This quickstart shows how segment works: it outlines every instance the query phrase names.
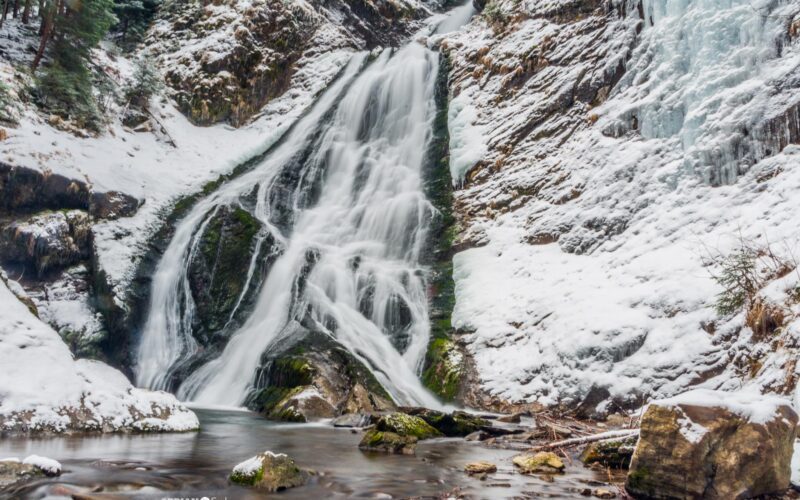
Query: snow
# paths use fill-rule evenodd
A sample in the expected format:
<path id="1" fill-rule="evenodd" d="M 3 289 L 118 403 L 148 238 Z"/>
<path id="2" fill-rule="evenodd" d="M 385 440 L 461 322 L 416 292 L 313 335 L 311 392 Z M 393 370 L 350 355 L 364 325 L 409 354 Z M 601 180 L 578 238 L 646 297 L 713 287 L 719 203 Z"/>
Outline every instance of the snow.
<path id="1" fill-rule="evenodd" d="M 119 298 L 124 296 L 127 285 L 133 277 L 138 259 L 146 249 L 146 241 L 157 230 L 167 208 L 185 195 L 199 191 L 203 185 L 269 148 L 313 102 L 317 94 L 322 91 L 350 59 L 353 49 L 342 48 L 314 53 L 299 60 L 289 91 L 269 103 L 254 122 L 238 130 L 223 124 L 207 127 L 195 127 L 166 99 L 154 99 L 151 104 L 152 112 L 166 133 L 136 133 L 114 119 L 100 137 L 79 137 L 56 129 L 30 107 L 24 109 L 18 127 L 6 129 L 10 137 L 0 144 L 0 161 L 90 181 L 93 191 L 121 191 L 146 201 L 134 217 L 96 224 L 93 228 L 99 264 L 108 277 Z M 132 71 L 132 62 L 118 55 L 112 62 L 104 52 L 97 51 L 97 57 L 121 85 Z M 0 81 L 16 86 L 13 65 L 7 60 L 0 57 Z M 9 20 L 2 30 L 11 29 L 18 21 Z"/>
<path id="2" fill-rule="evenodd" d="M 22 464 L 32 465 L 40 469 L 48 475 L 57 475 L 61 473 L 62 468 L 61 464 L 57 461 L 49 458 L 36 455 L 31 455 L 23 460 Z"/>
<path id="3" fill-rule="evenodd" d="M 3 368 L 3 376 L 0 380 L 0 427 L 7 432 L 43 431 L 60 432 L 87 430 L 187 431 L 198 428 L 198 418 L 169 394 L 133 388 L 122 373 L 98 361 L 75 360 L 56 332 L 37 318 L 12 293 L 4 282 L 0 281 L 0 307 L 3 311 L 0 321 L 0 364 Z"/>
<path id="4" fill-rule="evenodd" d="M 649 404 L 672 409 L 682 414 L 682 417 L 678 419 L 681 434 L 691 443 L 699 443 L 709 430 L 691 419 L 684 412 L 683 406 L 693 406 L 722 408 L 734 415 L 741 417 L 744 421 L 756 424 L 766 424 L 782 417 L 779 408 L 790 406 L 790 402 L 785 398 L 772 395 L 764 395 L 755 390 L 731 392 L 720 391 L 705 389 L 695 389 L 670 398 L 654 401 Z"/>
<path id="5" fill-rule="evenodd" d="M 685 405 L 689 406 L 712 407 L 723 408 L 731 413 L 739 416 L 748 422 L 756 424 L 766 424 L 780 417 L 779 408 L 787 406 L 791 407 L 791 403 L 787 398 L 774 395 L 767 395 L 754 391 L 741 391 L 731 392 L 703 389 L 695 389 L 672 397 L 655 401 L 650 404 L 672 408 Z"/>
<path id="6" fill-rule="evenodd" d="M 765 292 L 790 312 L 777 349 L 767 340 L 755 346 L 742 314 L 722 319 L 713 308 L 720 288 L 712 277 L 720 268 L 707 257 L 732 253 L 743 240 L 758 246 L 770 246 L 791 261 L 800 241 L 796 217 L 800 210 L 800 146 L 785 145 L 786 129 L 769 136 L 764 125 L 800 100 L 796 75 L 800 68 L 800 40 L 786 41 L 784 20 L 799 14 L 797 2 L 755 3 L 751 9 L 745 1 L 692 0 L 687 2 L 647 1 L 646 7 L 653 15 L 637 38 L 638 15 L 634 4 L 624 14 L 577 16 L 573 19 L 553 2 L 500 2 L 503 9 L 518 14 L 502 31 L 493 32 L 481 18 L 443 42 L 452 59 L 453 104 L 450 116 L 453 182 L 459 184 L 472 164 L 481 165 L 454 197 L 462 231 L 458 243 L 470 248 L 454 256 L 456 303 L 452 323 L 462 333 L 486 393 L 504 401 L 575 404 L 595 388 L 609 391 L 609 398 L 633 405 L 683 392 L 692 385 L 733 390 L 751 384 L 777 391 L 796 371 L 791 363 L 800 334 L 797 305 L 789 303 L 786 280 Z M 581 102 L 579 84 L 605 80 L 623 62 L 628 70 L 604 102 Z M 759 359 L 764 366 L 751 381 L 746 360 Z M 638 130 L 630 124 L 638 116 Z"/>
<path id="7" fill-rule="evenodd" d="M 469 169 L 473 167 L 488 151 L 483 139 L 486 134 L 482 127 L 476 123 L 477 113 L 474 107 L 470 105 L 471 97 L 468 92 L 464 92 L 451 99 L 448 111 L 448 124 L 450 139 L 449 147 L 450 151 L 450 170 L 454 183 L 460 183 Z"/>
<path id="8" fill-rule="evenodd" d="M 233 469 L 233 473 L 242 475 L 246 477 L 252 476 L 262 469 L 263 465 L 260 456 L 254 456 L 236 465 Z"/>
<path id="9" fill-rule="evenodd" d="M 262 461 L 263 457 L 282 458 L 287 457 L 287 454 L 278 453 L 274 453 L 270 451 L 265 451 L 264 453 L 252 457 L 236 465 L 233 469 L 233 473 L 248 477 L 258 473 L 263 467 L 263 463 Z"/>

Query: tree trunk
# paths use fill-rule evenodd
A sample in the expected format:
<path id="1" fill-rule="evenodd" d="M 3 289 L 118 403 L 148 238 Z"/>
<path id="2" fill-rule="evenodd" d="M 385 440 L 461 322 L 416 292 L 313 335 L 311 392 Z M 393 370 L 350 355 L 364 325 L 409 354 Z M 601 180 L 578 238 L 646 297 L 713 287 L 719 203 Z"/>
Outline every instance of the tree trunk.
<path id="1" fill-rule="evenodd" d="M 62 0 L 55 0 L 56 2 L 54 6 L 54 0 L 46 0 L 42 21 L 41 36 L 39 46 L 35 57 L 32 63 L 32 71 L 35 72 L 39 65 L 44 54 L 46 46 L 52 35 L 56 14 L 60 8 L 60 4 Z"/>
<path id="2" fill-rule="evenodd" d="M 23 24 L 28 24 L 30 20 L 30 15 L 32 7 L 32 0 L 25 0 L 24 8 L 22 16 L 22 20 Z"/>
<path id="3" fill-rule="evenodd" d="M 18 16 L 19 12 L 19 0 L 14 0 L 13 11 L 12 16 L 15 20 Z"/>

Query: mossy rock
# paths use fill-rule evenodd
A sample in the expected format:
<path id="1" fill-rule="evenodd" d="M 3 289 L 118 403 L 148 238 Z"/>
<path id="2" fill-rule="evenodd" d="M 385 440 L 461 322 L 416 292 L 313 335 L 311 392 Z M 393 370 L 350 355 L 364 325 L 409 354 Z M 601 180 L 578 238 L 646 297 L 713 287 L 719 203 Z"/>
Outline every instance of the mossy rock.
<path id="1" fill-rule="evenodd" d="M 418 439 L 414 436 L 403 436 L 393 432 L 371 429 L 365 433 L 359 445 L 359 449 L 366 451 L 373 451 L 400 454 L 414 454 Z"/>
<path id="2" fill-rule="evenodd" d="M 563 472 L 565 468 L 563 461 L 553 452 L 539 452 L 535 454 L 523 454 L 513 457 L 512 461 L 522 472 L 527 474 L 548 473 L 550 474 Z"/>
<path id="3" fill-rule="evenodd" d="M 597 463 L 607 467 L 619 469 L 626 469 L 629 467 L 637 439 L 634 435 L 633 437 L 625 439 L 602 441 L 589 444 L 582 453 L 580 458 L 583 463 L 589 465 Z"/>
<path id="4" fill-rule="evenodd" d="M 243 486 L 252 487 L 265 491 L 272 492 L 280 491 L 305 484 L 307 480 L 307 473 L 298 468 L 293 459 L 284 454 L 277 454 L 267 451 L 238 464 L 233 470 L 229 477 L 230 482 Z"/>
<path id="5" fill-rule="evenodd" d="M 464 372 L 464 363 L 463 356 L 455 342 L 446 338 L 437 338 L 430 343 L 426 357 L 425 369 L 422 376 L 424 385 L 444 400 L 449 401 L 456 400 L 460 391 Z M 449 319 L 440 321 L 446 321 L 449 325 Z"/>
<path id="6" fill-rule="evenodd" d="M 485 427 L 492 425 L 489 421 L 480 417 L 461 411 L 456 411 L 449 413 L 423 408 L 400 408 L 403 412 L 420 418 L 447 437 L 464 437 Z"/>
<path id="7" fill-rule="evenodd" d="M 188 269 L 188 277 L 191 291 L 195 304 L 195 316 L 194 335 L 203 347 L 216 346 L 221 347 L 225 340 L 224 330 L 236 308 L 247 301 L 239 301 L 243 294 L 254 295 L 257 285 L 251 281 L 249 285 L 250 290 L 244 290 L 248 283 L 248 275 L 247 270 L 256 248 L 256 240 L 262 228 L 261 223 L 247 211 L 237 206 L 222 207 L 210 216 Z M 270 255 L 274 254 L 273 250 L 274 240 L 271 235 L 266 235 L 267 240 L 261 247 L 262 256 L 258 258 L 261 269 L 254 276 L 259 277 L 265 268 L 271 264 Z"/>
<path id="8" fill-rule="evenodd" d="M 376 429 L 380 431 L 396 433 L 402 436 L 412 436 L 421 440 L 444 436 L 444 435 L 421 418 L 403 413 L 396 412 L 390 414 L 381 416 L 376 423 Z"/>

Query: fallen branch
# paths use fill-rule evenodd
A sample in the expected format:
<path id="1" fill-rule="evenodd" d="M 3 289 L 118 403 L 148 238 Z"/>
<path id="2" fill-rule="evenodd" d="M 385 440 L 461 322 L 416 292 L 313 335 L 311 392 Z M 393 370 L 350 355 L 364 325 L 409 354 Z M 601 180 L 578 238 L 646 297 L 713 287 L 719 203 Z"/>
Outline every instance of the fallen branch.
<path id="1" fill-rule="evenodd" d="M 609 431 L 597 434 L 575 438 L 568 439 L 541 445 L 533 448 L 533 451 L 540 451 L 573 446 L 578 445 L 618 438 L 627 438 L 639 435 L 639 429 L 630 430 L 626 429 L 622 430 Z"/>

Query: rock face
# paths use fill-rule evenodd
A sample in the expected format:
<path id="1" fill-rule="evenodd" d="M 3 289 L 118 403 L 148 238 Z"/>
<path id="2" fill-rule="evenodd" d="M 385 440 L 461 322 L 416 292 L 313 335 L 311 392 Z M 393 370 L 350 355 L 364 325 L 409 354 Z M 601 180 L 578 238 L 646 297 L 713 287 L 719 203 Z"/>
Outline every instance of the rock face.
<path id="1" fill-rule="evenodd" d="M 632 455 L 637 441 L 637 436 L 620 439 L 613 439 L 592 443 L 584 449 L 580 458 L 583 463 L 590 465 L 596 463 L 606 467 L 624 469 L 629 467 Z"/>
<path id="2" fill-rule="evenodd" d="M 798 417 L 791 407 L 779 398 L 766 396 L 749 396 L 702 390 L 696 390 L 668 400 L 651 403 L 642 420 L 640 438 L 635 450 L 629 471 L 626 487 L 631 494 L 640 498 L 679 499 L 699 498 L 720 499 L 747 498 L 783 491 L 789 487 L 791 461 Z"/>
<path id="3" fill-rule="evenodd" d="M 67 178 L 59 174 L 45 173 L 24 167 L 11 165 L 0 161 L 0 209 L 12 210 L 19 209 L 35 209 L 50 208 L 54 209 L 69 208 L 88 208 L 90 193 L 89 187 L 85 182 Z"/>
<path id="4" fill-rule="evenodd" d="M 235 313 L 248 307 L 260 281 L 260 277 L 279 254 L 270 234 L 258 249 L 256 243 L 261 227 L 257 219 L 247 211 L 236 205 L 222 208 L 209 217 L 197 248 L 193 253 L 188 272 L 189 283 L 195 306 L 193 333 L 199 344 L 208 349 L 218 350 L 226 339 L 230 329 L 225 329 Z M 252 277 L 248 276 L 248 269 L 256 251 L 259 251 L 258 263 Z"/>
<path id="5" fill-rule="evenodd" d="M 416 4 L 397 0 L 381 0 L 374 2 L 315 1 L 302 3 L 262 0 L 247 2 L 230 0 L 212 3 L 167 1 L 147 42 L 166 69 L 165 78 L 181 110 L 196 124 L 205 125 L 226 121 L 236 126 L 244 124 L 270 100 L 282 94 L 287 90 L 297 62 L 305 55 L 345 48 L 370 48 L 379 44 L 388 45 L 412 32 L 417 20 L 427 13 Z"/>
<path id="6" fill-rule="evenodd" d="M 91 230 L 88 214 L 79 210 L 43 213 L 24 219 L 11 222 L 0 231 L 0 259 L 28 267 L 40 276 L 53 269 L 60 269 L 74 264 L 89 257 L 91 250 Z"/>
<path id="7" fill-rule="evenodd" d="M 229 477 L 230 481 L 236 484 L 253 487 L 268 492 L 275 492 L 303 485 L 307 480 L 307 473 L 298 468 L 293 459 L 284 454 L 277 454 L 267 451 L 238 464 Z"/>

